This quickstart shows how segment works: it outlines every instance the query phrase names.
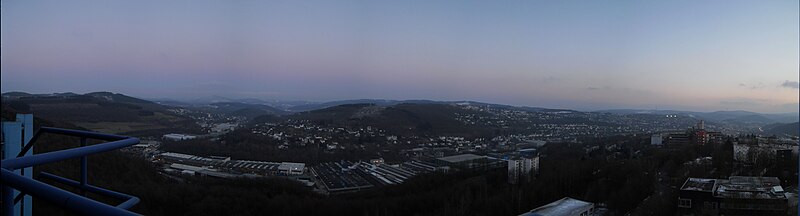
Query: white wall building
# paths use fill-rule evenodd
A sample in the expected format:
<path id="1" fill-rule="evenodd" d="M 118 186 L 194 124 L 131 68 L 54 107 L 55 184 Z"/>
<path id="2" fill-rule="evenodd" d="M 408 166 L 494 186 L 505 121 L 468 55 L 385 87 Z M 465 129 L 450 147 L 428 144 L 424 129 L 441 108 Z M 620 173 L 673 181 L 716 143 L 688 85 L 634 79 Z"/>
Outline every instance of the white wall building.
<path id="1" fill-rule="evenodd" d="M 194 139 L 197 137 L 193 135 L 179 134 L 171 133 L 173 134 L 167 134 L 162 137 L 165 139 L 175 141 L 187 140 Z"/>
<path id="2" fill-rule="evenodd" d="M 662 145 L 663 143 L 663 139 L 661 134 L 653 134 L 651 137 L 651 145 Z"/>
<path id="3" fill-rule="evenodd" d="M 280 173 L 286 175 L 301 175 L 303 174 L 305 169 L 305 165 L 304 163 L 300 163 L 282 162 L 278 167 L 279 174 Z"/>
<path id="4" fill-rule="evenodd" d="M 539 168 L 539 156 L 535 156 L 537 157 L 529 158 L 511 159 L 507 161 L 508 165 L 508 181 L 512 184 L 516 184 L 521 181 L 528 181 L 534 175 L 538 172 Z"/>

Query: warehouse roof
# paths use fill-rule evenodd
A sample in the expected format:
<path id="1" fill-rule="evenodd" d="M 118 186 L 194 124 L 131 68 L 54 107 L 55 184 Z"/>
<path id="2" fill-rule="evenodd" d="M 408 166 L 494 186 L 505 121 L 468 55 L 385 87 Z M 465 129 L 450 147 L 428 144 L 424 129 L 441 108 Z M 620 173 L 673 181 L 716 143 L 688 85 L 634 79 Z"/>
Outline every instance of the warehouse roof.
<path id="1" fill-rule="evenodd" d="M 486 158 L 486 156 L 482 156 L 471 154 L 462 154 L 460 155 L 456 155 L 438 158 L 440 160 L 446 161 L 452 163 L 456 163 L 460 162 L 473 160 L 482 159 Z"/>
<path id="2" fill-rule="evenodd" d="M 560 216 L 579 215 L 584 212 L 589 211 L 595 206 L 591 203 L 575 199 L 569 197 L 565 197 L 561 199 L 545 205 L 541 206 L 519 216 Z"/>
<path id="3" fill-rule="evenodd" d="M 297 171 L 301 171 L 305 168 L 305 164 L 303 163 L 297 163 L 283 162 L 278 166 L 278 170 Z"/>
<path id="4" fill-rule="evenodd" d="M 170 165 L 170 168 L 183 170 L 196 171 L 204 170 L 206 168 L 194 166 L 182 164 L 176 163 L 174 163 Z"/>

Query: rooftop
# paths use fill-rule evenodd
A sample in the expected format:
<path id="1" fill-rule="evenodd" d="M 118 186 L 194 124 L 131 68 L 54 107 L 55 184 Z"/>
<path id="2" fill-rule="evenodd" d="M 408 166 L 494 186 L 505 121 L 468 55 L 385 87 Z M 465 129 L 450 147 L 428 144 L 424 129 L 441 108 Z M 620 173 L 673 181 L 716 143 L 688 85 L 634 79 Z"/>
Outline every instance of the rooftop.
<path id="1" fill-rule="evenodd" d="M 164 137 L 173 138 L 195 138 L 196 136 L 184 134 L 177 134 L 174 133 L 170 134 L 165 134 Z"/>
<path id="2" fill-rule="evenodd" d="M 722 198 L 745 199 L 787 199 L 783 189 L 780 185 L 780 180 L 776 177 L 760 177 L 738 176 L 733 176 L 728 179 L 715 179 L 689 178 L 680 189 L 684 191 L 695 191 L 713 193 L 713 197 Z"/>
<path id="3" fill-rule="evenodd" d="M 303 163 L 297 163 L 283 162 L 278 166 L 278 170 L 297 171 L 301 171 L 305 168 L 305 164 Z"/>
<path id="4" fill-rule="evenodd" d="M 690 178 L 682 185 L 681 190 L 709 192 L 713 191 L 715 184 L 717 181 L 717 179 L 712 179 L 694 178 Z"/>
<path id="5" fill-rule="evenodd" d="M 165 156 L 178 158 L 185 159 L 189 159 L 193 157 L 194 157 L 194 155 L 190 155 L 178 153 L 169 152 L 165 152 L 160 155 Z"/>
<path id="6" fill-rule="evenodd" d="M 561 199 L 545 205 L 541 206 L 519 216 L 560 216 L 579 215 L 584 212 L 593 208 L 593 204 L 585 201 L 574 199 L 569 197 L 565 197 Z"/>
<path id="7" fill-rule="evenodd" d="M 452 163 L 456 163 L 460 162 L 473 160 L 482 159 L 486 158 L 486 156 L 482 156 L 471 154 L 463 154 L 459 155 L 456 155 L 438 158 L 440 160 L 441 160 Z"/>
<path id="8" fill-rule="evenodd" d="M 183 170 L 196 171 L 204 170 L 206 168 L 194 166 L 184 164 L 174 163 L 170 165 L 170 168 Z"/>
<path id="9" fill-rule="evenodd" d="M 749 199 L 786 199 L 783 189 L 780 185 L 780 180 L 776 177 L 755 177 L 733 176 L 726 180 L 719 180 L 716 188 L 714 191 L 714 197 L 726 198 Z"/>

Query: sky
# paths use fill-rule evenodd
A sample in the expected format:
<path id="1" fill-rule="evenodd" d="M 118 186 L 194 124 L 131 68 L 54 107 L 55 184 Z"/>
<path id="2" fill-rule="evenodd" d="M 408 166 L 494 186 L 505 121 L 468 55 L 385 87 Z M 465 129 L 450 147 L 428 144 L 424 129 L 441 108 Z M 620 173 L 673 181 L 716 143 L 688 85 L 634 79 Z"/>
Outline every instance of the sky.
<path id="1" fill-rule="evenodd" d="M 0 76 L 0 90 L 36 93 L 111 91 L 144 98 L 169 98 L 183 100 L 214 96 L 237 98 L 322 101 L 369 98 L 388 99 L 470 100 L 513 105 L 590 110 L 629 108 L 636 109 L 675 109 L 699 111 L 742 110 L 771 113 L 798 112 L 800 53 L 799 5 L 797 0 L 751 1 L 543 1 L 146 1 L 39 1 L 3 0 L 0 4 Z"/>

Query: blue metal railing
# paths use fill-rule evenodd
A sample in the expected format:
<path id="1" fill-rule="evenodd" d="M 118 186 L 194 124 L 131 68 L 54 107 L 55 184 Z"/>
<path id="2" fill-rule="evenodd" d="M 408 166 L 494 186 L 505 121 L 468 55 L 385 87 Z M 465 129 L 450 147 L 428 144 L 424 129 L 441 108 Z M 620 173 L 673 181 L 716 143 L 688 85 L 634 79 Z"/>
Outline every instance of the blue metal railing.
<path id="1" fill-rule="evenodd" d="M 139 198 L 129 195 L 89 185 L 87 180 L 87 156 L 131 146 L 139 143 L 138 138 L 84 131 L 45 127 L 41 127 L 34 135 L 28 144 L 24 146 L 16 158 L 9 158 L 2 160 L 0 178 L 3 188 L 3 200 L 4 215 L 13 215 L 13 206 L 23 196 L 27 194 L 47 200 L 61 207 L 86 215 L 139 215 L 127 210 L 139 202 Z M 75 158 L 81 158 L 80 182 L 48 173 L 42 172 L 38 177 L 52 180 L 70 186 L 78 188 L 82 195 L 75 194 L 48 184 L 14 173 L 15 170 Z M 44 153 L 24 156 L 32 147 L 39 136 L 44 133 L 57 134 L 81 138 L 81 147 Z M 117 206 L 113 206 L 85 197 L 86 191 L 120 200 L 126 200 Z M 89 138 L 108 142 L 89 146 L 86 145 Z M 22 192 L 15 199 L 13 189 Z"/>

